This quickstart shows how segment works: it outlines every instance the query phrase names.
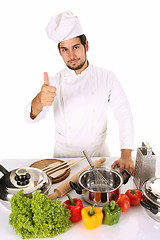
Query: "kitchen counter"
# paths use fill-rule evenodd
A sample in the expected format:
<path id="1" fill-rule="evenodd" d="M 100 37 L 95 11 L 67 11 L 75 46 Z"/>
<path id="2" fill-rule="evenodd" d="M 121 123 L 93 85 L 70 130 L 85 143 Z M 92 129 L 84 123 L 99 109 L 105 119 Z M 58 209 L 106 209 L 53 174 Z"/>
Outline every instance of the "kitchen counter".
<path id="1" fill-rule="evenodd" d="M 76 240 L 87 239 L 98 240 L 96 239 L 104 240 L 109 239 L 116 240 L 125 238 L 131 240 L 148 240 L 152 239 L 156 240 L 160 239 L 160 223 L 154 220 L 149 216 L 144 208 L 140 205 L 138 206 L 131 206 L 127 211 L 122 213 L 118 224 L 111 226 L 101 224 L 101 226 L 92 230 L 87 230 L 84 226 L 82 220 L 80 222 L 72 224 L 72 227 L 66 230 L 66 232 L 55 237 L 52 239 L 59 240 Z M 9 210 L 0 203 L 0 233 L 1 239 L 14 240 L 21 239 L 21 236 L 16 234 L 11 225 L 8 223 L 9 219 L 9 215 L 11 211 Z M 36 161 L 42 159 L 2 159 L 1 164 L 9 171 L 19 167 L 25 167 Z M 70 174 L 66 179 L 59 183 L 53 184 L 50 190 L 49 194 L 53 192 L 53 189 L 88 165 L 88 161 L 84 160 L 82 162 L 72 168 Z M 121 189 L 121 193 L 125 193 L 126 190 L 131 188 L 131 189 L 136 187 L 133 181 L 133 177 L 131 177 L 126 185 L 123 185 Z M 70 193 L 71 197 L 80 198 L 83 202 L 84 207 L 90 205 L 82 199 L 81 195 L 77 195 L 73 189 Z M 113 161 L 119 159 L 118 158 L 111 158 L 107 158 L 103 166 L 110 167 Z M 160 158 L 157 156 L 156 175 L 160 175 Z M 68 199 L 65 195 L 64 197 L 58 199 L 63 202 Z M 97 160 L 99 158 L 93 158 L 93 160 Z M 2 175 L 0 172 L 0 178 Z M 50 237 L 45 239 L 51 239 Z"/>

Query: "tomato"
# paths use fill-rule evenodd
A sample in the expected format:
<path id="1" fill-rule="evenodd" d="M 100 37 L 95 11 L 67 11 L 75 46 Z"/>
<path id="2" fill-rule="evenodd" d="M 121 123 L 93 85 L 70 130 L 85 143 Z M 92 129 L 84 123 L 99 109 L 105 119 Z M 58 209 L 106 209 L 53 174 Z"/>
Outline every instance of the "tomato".
<path id="1" fill-rule="evenodd" d="M 140 190 L 138 189 L 130 189 L 128 190 L 127 190 L 125 194 L 130 198 L 131 204 L 131 205 L 136 206 L 134 205 L 139 205 L 142 198 L 142 194 Z"/>
<path id="2" fill-rule="evenodd" d="M 122 211 L 123 212 L 127 211 L 130 207 L 130 198 L 125 194 L 120 194 L 117 200 L 116 201 L 117 205 L 118 204 Z"/>

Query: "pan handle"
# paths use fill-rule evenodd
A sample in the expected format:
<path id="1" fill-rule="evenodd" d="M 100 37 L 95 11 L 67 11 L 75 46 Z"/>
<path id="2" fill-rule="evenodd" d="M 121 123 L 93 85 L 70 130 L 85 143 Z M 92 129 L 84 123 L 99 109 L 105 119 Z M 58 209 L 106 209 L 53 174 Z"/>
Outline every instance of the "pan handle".
<path id="1" fill-rule="evenodd" d="M 70 181 L 69 183 L 72 189 L 76 191 L 77 194 L 82 194 L 82 189 L 77 182 Z"/>
<path id="2" fill-rule="evenodd" d="M 9 173 L 0 163 L 0 170 L 5 176 L 8 172 Z"/>
<path id="3" fill-rule="evenodd" d="M 144 200 L 145 201 L 141 201 L 140 204 L 145 208 L 152 212 L 153 214 L 157 214 L 158 212 L 158 207 L 152 206 L 148 201 Z"/>
<path id="4" fill-rule="evenodd" d="M 129 172 L 125 169 L 121 172 L 121 173 L 123 177 L 123 181 L 124 179 L 123 184 L 126 184 L 131 176 Z M 128 176 L 124 176 L 124 174 L 126 175 Z"/>

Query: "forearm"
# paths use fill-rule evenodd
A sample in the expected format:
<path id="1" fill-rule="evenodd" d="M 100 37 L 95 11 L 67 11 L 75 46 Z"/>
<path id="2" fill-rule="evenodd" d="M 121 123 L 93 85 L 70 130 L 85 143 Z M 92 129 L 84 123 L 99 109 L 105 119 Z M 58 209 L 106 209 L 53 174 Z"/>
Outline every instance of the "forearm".
<path id="1" fill-rule="evenodd" d="M 31 107 L 31 111 L 30 116 L 32 119 L 36 118 L 41 111 L 42 111 L 43 105 L 41 104 L 40 97 L 40 93 L 38 93 L 36 97 L 32 100 Z"/>
<path id="2" fill-rule="evenodd" d="M 131 155 L 132 151 L 131 149 L 121 149 L 121 158 L 126 159 L 131 159 Z"/>

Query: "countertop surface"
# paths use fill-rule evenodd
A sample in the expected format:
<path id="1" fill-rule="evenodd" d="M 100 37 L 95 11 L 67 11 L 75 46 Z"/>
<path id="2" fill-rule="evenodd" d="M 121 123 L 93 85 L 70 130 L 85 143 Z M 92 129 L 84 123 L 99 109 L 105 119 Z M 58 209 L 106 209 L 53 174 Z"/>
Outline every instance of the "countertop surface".
<path id="1" fill-rule="evenodd" d="M 90 239 L 94 240 L 101 239 L 99 240 L 113 239 L 111 240 L 123 239 L 136 240 L 148 240 L 152 239 L 156 240 L 160 239 L 160 222 L 155 221 L 148 215 L 146 210 L 140 205 L 136 206 L 131 206 L 127 211 L 122 213 L 118 224 L 111 226 L 106 225 L 102 224 L 99 227 L 92 230 L 87 230 L 84 226 L 82 220 L 76 223 L 72 223 L 72 227 L 66 230 L 66 232 L 53 238 L 56 240 L 71 240 Z M 6 208 L 1 202 L 0 204 L 0 233 L 1 239 L 14 240 L 21 239 L 21 236 L 16 234 L 12 227 L 8 222 L 11 211 Z M 2 159 L 1 164 L 9 171 L 10 171 L 16 168 L 29 166 L 32 163 L 42 159 Z M 88 165 L 88 161 L 84 160 L 72 168 L 70 174 L 66 179 L 61 182 L 52 185 L 49 194 L 53 192 L 53 190 L 63 182 L 75 174 Z M 131 177 L 126 185 L 122 185 L 121 189 L 121 193 L 125 193 L 126 190 L 136 188 L 136 187 L 133 181 L 133 177 Z M 71 190 L 70 193 L 71 197 L 79 198 L 82 200 L 84 207 L 90 205 L 83 200 L 81 195 L 77 195 L 75 191 Z M 114 160 L 119 159 L 111 157 L 112 158 L 106 158 L 106 162 L 101 166 L 110 167 Z M 160 158 L 157 156 L 156 167 L 156 176 L 160 175 Z M 64 196 L 58 199 L 63 202 L 68 199 L 66 196 Z M 100 158 L 94 158 L 91 160 L 96 160 Z M 2 175 L 0 172 L 0 178 Z M 50 237 L 45 239 L 51 239 Z"/>

